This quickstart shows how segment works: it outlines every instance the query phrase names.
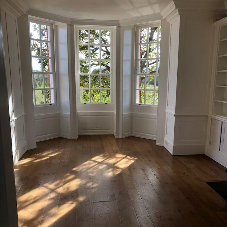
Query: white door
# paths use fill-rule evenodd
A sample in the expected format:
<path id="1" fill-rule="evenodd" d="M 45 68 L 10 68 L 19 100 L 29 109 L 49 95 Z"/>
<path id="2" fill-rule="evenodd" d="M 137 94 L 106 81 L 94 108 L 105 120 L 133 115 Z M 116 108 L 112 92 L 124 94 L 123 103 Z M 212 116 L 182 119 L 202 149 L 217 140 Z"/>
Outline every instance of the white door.
<path id="1" fill-rule="evenodd" d="M 211 123 L 210 140 L 210 145 L 215 151 L 219 151 L 220 145 L 221 134 L 222 122 L 218 120 L 214 119 L 212 119 Z"/>

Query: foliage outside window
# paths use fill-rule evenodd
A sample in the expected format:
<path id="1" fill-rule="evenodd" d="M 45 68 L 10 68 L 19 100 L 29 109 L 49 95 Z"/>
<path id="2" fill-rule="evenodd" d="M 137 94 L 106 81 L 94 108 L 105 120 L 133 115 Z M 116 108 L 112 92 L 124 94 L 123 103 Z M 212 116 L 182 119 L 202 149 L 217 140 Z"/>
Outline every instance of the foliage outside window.
<path id="1" fill-rule="evenodd" d="M 139 104 L 158 105 L 158 99 L 159 77 L 160 53 L 161 29 L 160 25 L 156 27 L 146 27 L 140 28 L 138 33 L 137 52 L 138 53 L 137 58 L 136 93 L 136 103 Z"/>
<path id="2" fill-rule="evenodd" d="M 111 31 L 103 29 L 79 29 L 78 34 L 78 49 L 79 54 L 78 71 L 80 83 L 80 103 L 111 103 L 111 40 Z"/>
<path id="3" fill-rule="evenodd" d="M 37 22 L 30 22 L 30 45 L 32 60 L 32 65 L 33 87 L 33 99 L 34 105 L 52 104 L 55 102 L 54 91 L 54 78 L 55 76 L 53 64 L 53 40 L 52 27 L 53 26 Z"/>

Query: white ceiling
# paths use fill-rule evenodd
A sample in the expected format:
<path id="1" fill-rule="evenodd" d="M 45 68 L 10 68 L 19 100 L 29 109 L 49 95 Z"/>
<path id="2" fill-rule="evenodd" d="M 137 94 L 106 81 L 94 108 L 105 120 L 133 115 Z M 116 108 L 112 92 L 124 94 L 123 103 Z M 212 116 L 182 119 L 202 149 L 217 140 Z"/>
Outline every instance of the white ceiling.
<path id="1" fill-rule="evenodd" d="M 28 7 L 34 9 L 62 16 L 81 20 L 85 19 L 102 20 L 120 20 L 125 19 L 152 14 L 160 13 L 161 9 L 172 0 L 20 0 L 25 2 Z"/>

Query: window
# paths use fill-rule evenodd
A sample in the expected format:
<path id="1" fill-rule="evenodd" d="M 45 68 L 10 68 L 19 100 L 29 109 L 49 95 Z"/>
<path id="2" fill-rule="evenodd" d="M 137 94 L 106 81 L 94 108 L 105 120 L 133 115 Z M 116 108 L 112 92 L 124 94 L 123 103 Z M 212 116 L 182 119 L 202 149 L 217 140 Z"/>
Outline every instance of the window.
<path id="1" fill-rule="evenodd" d="M 136 83 L 136 104 L 158 105 L 158 99 L 159 77 L 160 53 L 161 29 L 160 25 L 156 27 L 143 27 L 138 29 L 137 38 L 138 36 L 137 43 L 137 55 L 136 62 L 137 66 Z"/>
<path id="2" fill-rule="evenodd" d="M 53 29 L 52 25 L 36 22 L 30 22 L 30 47 L 32 59 L 32 66 L 33 88 L 33 99 L 34 105 L 40 105 L 51 104 L 55 103 L 55 98 L 54 83 L 55 79 L 54 66 L 53 43 Z"/>
<path id="3" fill-rule="evenodd" d="M 111 76 L 112 72 L 111 67 L 111 30 L 99 29 L 79 29 L 78 32 L 78 72 L 80 83 L 80 103 L 111 103 Z"/>

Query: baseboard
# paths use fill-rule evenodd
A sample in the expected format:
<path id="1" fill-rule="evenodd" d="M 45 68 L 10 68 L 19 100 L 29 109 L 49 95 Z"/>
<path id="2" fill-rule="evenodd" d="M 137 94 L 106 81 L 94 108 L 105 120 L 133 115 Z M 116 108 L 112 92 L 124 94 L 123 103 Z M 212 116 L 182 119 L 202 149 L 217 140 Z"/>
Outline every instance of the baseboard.
<path id="1" fill-rule="evenodd" d="M 93 131 L 81 132 L 77 135 L 111 135 L 115 134 L 111 131 L 103 131 L 105 130 L 101 131 L 102 130 L 98 131 L 100 130 L 94 131 L 96 130 Z"/>
<path id="2" fill-rule="evenodd" d="M 133 136 L 146 139 L 156 140 L 156 135 L 154 135 L 143 133 L 133 132 L 132 135 Z"/>
<path id="3" fill-rule="evenodd" d="M 15 155 L 14 153 L 13 160 L 14 164 L 19 161 L 24 154 L 27 150 L 27 143 L 24 139 L 19 145 L 17 149 L 16 147 Z"/>
<path id="4" fill-rule="evenodd" d="M 36 141 L 39 142 L 52 139 L 60 137 L 59 136 L 59 134 L 57 133 L 53 133 L 55 134 L 49 134 L 41 136 L 36 137 Z"/>

